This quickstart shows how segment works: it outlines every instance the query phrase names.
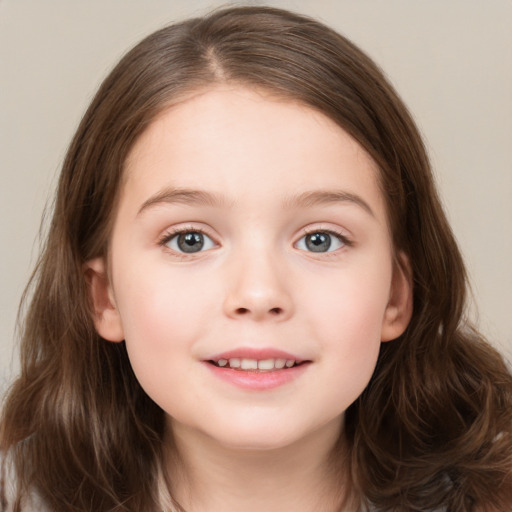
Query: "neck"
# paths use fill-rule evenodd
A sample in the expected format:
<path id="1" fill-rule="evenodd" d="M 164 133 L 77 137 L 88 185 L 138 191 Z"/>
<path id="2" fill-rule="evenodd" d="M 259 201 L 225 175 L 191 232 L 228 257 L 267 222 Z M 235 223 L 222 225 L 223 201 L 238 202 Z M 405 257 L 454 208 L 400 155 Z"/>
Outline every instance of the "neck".
<path id="1" fill-rule="evenodd" d="M 341 429 L 339 419 L 291 445 L 269 450 L 251 450 L 223 446 L 200 432 L 181 425 L 172 424 L 173 449 L 168 456 L 173 495 L 187 512 L 254 512 L 264 510 L 268 512 L 291 510 L 298 512 L 339 512 L 344 501 L 344 483 L 346 479 L 343 470 L 343 451 L 339 449 Z M 334 448 L 339 454 L 333 456 Z"/>

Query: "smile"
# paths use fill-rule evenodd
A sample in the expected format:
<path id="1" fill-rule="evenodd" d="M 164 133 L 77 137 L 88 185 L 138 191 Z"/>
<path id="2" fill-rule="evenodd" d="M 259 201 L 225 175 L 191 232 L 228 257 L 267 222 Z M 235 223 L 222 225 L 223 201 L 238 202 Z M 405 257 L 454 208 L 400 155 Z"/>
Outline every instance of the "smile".
<path id="1" fill-rule="evenodd" d="M 239 347 L 229 351 L 216 354 L 204 359 L 203 363 L 216 378 L 240 389 L 252 392 L 259 391 L 268 391 L 284 386 L 298 378 L 305 373 L 313 361 L 288 352 L 276 349 L 272 347 L 262 348 Z"/>
<path id="2" fill-rule="evenodd" d="M 243 371 L 251 371 L 268 372 L 277 370 L 288 369 L 296 366 L 300 363 L 293 359 L 273 358 L 264 359 L 238 358 L 233 358 L 225 359 L 221 358 L 221 359 L 208 361 L 212 364 L 221 368 L 228 368 Z"/>

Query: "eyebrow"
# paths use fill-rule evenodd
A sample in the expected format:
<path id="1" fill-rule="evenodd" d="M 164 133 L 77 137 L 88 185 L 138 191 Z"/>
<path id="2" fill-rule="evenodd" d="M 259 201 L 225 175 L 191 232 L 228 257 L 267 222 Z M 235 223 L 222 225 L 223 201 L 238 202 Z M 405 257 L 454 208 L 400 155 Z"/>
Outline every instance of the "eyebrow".
<path id="1" fill-rule="evenodd" d="M 158 192 L 145 201 L 139 210 L 137 215 L 154 206 L 166 204 L 204 205 L 214 207 L 231 206 L 234 204 L 227 200 L 224 196 L 201 190 L 182 188 L 175 188 L 169 187 Z M 333 203 L 347 202 L 357 205 L 373 217 L 375 217 L 374 212 L 366 201 L 356 194 L 345 191 L 318 190 L 305 192 L 295 195 L 289 196 L 284 202 L 285 208 L 304 208 Z"/>
<path id="2" fill-rule="evenodd" d="M 140 215 L 144 211 L 154 206 L 162 204 L 169 204 L 204 205 L 214 207 L 226 206 L 229 202 L 222 196 L 204 191 L 191 189 L 179 188 L 171 188 L 173 187 L 163 189 L 145 201 L 139 210 L 137 215 Z"/>
<path id="3" fill-rule="evenodd" d="M 356 194 L 346 191 L 320 190 L 316 191 L 310 191 L 289 197 L 285 202 L 286 207 L 307 207 L 318 206 L 326 204 L 335 203 L 346 202 L 354 204 L 360 207 L 374 218 L 376 216 L 370 206 L 363 198 Z"/>

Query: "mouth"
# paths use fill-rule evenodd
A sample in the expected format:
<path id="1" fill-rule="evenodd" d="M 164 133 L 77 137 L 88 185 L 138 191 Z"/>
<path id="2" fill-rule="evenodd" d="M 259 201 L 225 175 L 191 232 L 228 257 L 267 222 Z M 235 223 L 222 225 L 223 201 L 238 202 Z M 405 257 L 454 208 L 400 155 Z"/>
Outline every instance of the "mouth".
<path id="1" fill-rule="evenodd" d="M 257 359 L 232 357 L 234 358 L 223 358 L 208 360 L 207 362 L 219 368 L 231 369 L 243 372 L 253 372 L 257 373 L 272 372 L 280 370 L 287 370 L 304 364 L 308 361 L 300 361 L 293 359 L 275 358 Z"/>
<path id="2" fill-rule="evenodd" d="M 313 361 L 299 358 L 294 354 L 273 348 L 263 348 L 257 349 L 250 347 L 239 347 L 239 348 L 211 356 L 203 361 L 211 371 L 214 376 L 240 389 L 251 392 L 269 391 L 284 386 L 297 379 L 306 372 L 308 368 Z"/>

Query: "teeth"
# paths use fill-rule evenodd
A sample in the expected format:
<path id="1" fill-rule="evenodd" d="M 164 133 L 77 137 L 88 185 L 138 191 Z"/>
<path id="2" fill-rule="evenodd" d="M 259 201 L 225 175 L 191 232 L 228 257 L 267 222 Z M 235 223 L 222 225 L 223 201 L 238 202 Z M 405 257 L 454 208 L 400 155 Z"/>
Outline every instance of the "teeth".
<path id="1" fill-rule="evenodd" d="M 251 359 L 245 359 L 245 358 L 241 360 L 241 368 L 244 370 L 253 370 L 258 368 L 258 364 L 257 360 Z"/>
<path id="2" fill-rule="evenodd" d="M 295 360 L 277 359 L 270 359 L 260 360 L 245 358 L 231 358 L 229 359 L 220 359 L 216 361 L 217 366 L 245 370 L 257 370 L 270 371 L 276 369 L 290 368 L 297 364 Z"/>
<path id="3" fill-rule="evenodd" d="M 257 362 L 257 365 L 258 369 L 263 370 L 272 370 L 274 367 L 274 360 L 272 359 L 269 359 L 265 360 L 261 360 Z"/>

